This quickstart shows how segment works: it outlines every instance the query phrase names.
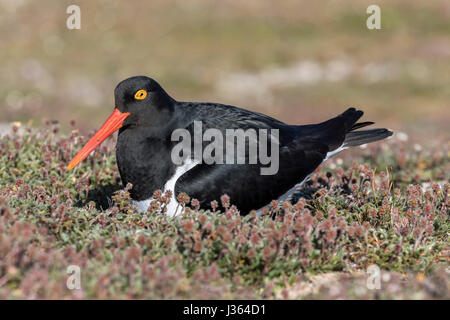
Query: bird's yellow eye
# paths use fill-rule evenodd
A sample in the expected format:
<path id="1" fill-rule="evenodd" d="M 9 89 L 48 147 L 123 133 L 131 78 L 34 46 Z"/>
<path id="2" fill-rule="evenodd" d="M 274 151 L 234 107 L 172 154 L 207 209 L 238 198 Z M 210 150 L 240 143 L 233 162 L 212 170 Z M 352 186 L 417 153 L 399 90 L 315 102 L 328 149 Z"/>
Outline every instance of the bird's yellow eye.
<path id="1" fill-rule="evenodd" d="M 134 97 L 136 98 L 134 99 L 141 100 L 145 99 L 147 95 L 147 91 L 142 89 L 136 92 Z"/>

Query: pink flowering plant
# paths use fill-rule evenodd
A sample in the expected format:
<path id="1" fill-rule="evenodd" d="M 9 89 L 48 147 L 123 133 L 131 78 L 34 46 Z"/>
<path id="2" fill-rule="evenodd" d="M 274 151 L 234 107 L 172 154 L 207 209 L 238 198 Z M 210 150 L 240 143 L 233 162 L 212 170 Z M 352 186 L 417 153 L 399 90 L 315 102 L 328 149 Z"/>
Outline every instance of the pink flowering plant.
<path id="1" fill-rule="evenodd" d="M 353 155 L 353 163 L 348 159 L 339 165 L 335 159 L 318 169 L 307 184 L 297 192 L 295 201 L 280 203 L 273 200 L 260 217 L 254 212 L 242 217 L 227 194 L 213 202 L 211 211 L 201 211 L 199 201 L 184 193 L 178 195 L 180 216 L 169 217 L 161 213 L 170 201 L 171 194 L 155 190 L 148 212 L 139 212 L 130 202 L 130 185 L 122 187 L 115 162 L 114 141 L 109 139 L 73 172 L 64 168 L 76 152 L 90 137 L 80 137 L 75 129 L 68 135 L 60 134 L 58 125 L 48 123 L 46 127 L 39 129 L 26 128 L 20 135 L 16 127 L 11 133 L 0 138 L 0 280 L 0 298 L 144 298 L 148 299 L 289 298 L 449 298 L 448 276 L 449 246 L 449 179 L 448 144 L 438 150 L 411 150 L 403 143 L 394 139 L 384 144 L 376 144 Z M 365 270 L 371 265 L 378 266 L 389 280 L 379 292 L 365 287 Z M 69 265 L 78 265 L 81 270 L 81 289 L 71 290 L 66 286 Z M 334 275 L 336 288 L 330 291 L 329 283 L 321 284 L 314 291 L 302 290 L 304 284 L 325 275 Z"/>

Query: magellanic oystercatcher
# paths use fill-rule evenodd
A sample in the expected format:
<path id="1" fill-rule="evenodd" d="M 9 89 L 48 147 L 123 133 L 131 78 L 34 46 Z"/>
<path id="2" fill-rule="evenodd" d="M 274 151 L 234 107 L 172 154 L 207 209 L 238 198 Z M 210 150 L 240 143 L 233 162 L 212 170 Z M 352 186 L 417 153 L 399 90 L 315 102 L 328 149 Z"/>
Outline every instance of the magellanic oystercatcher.
<path id="1" fill-rule="evenodd" d="M 166 214 L 172 215 L 176 213 L 178 193 L 183 192 L 199 201 L 202 208 L 208 209 L 212 201 L 220 199 L 226 193 L 242 214 L 263 208 L 274 199 L 288 200 L 297 187 L 306 180 L 320 164 L 332 156 L 347 148 L 380 140 L 391 136 L 392 132 L 386 129 L 356 130 L 374 123 L 372 122 L 357 122 L 364 112 L 351 108 L 336 117 L 318 124 L 304 125 L 288 125 L 266 115 L 223 104 L 209 103 L 179 102 L 170 97 L 155 80 L 144 76 L 135 76 L 127 79 L 118 84 L 115 90 L 115 110 L 99 130 L 73 159 L 67 167 L 71 170 L 90 154 L 98 145 L 115 131 L 119 130 L 116 148 L 116 159 L 123 184 L 132 183 L 131 197 L 140 210 L 147 210 L 155 190 L 170 190 L 174 193 Z M 172 135 L 175 130 L 182 129 L 195 136 L 195 123 L 201 123 L 202 134 L 209 129 L 214 129 L 220 133 L 225 133 L 230 129 L 276 130 L 278 147 L 278 167 L 275 174 L 261 174 L 262 161 L 239 163 L 206 163 L 209 161 L 200 161 L 192 155 L 188 156 L 183 163 L 173 163 L 172 150 L 179 141 L 173 141 Z M 202 146 L 209 144 L 203 140 Z"/>

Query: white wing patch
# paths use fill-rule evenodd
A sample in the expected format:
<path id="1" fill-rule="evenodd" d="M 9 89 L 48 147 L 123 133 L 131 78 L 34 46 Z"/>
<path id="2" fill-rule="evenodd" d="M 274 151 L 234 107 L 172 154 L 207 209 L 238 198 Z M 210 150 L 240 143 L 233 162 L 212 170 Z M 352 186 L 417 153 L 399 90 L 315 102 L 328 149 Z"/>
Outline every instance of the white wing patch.
<path id="1" fill-rule="evenodd" d="M 175 186 L 178 179 L 180 177 L 185 173 L 195 167 L 199 163 L 188 158 L 183 165 L 177 166 L 175 173 L 166 183 L 164 187 L 164 192 L 168 190 L 172 190 L 172 197 L 170 203 L 168 204 L 166 214 L 170 216 L 174 216 L 182 212 L 180 207 L 177 211 L 178 202 L 175 195 Z"/>
<path id="2" fill-rule="evenodd" d="M 149 199 L 139 201 L 133 200 L 132 199 L 131 204 L 136 206 L 138 208 L 138 212 L 146 212 L 149 206 L 152 199 L 153 198 L 149 198 Z"/>
<path id="3" fill-rule="evenodd" d="M 325 162 L 325 161 L 339 153 L 348 148 L 349 147 L 346 147 L 342 144 L 340 147 L 330 152 L 328 152 L 325 158 L 322 163 Z"/>
<path id="4" fill-rule="evenodd" d="M 190 170 L 199 163 L 190 159 L 188 159 L 181 165 L 176 167 L 174 175 L 165 183 L 163 193 L 168 190 L 172 190 L 172 197 L 170 202 L 167 206 L 166 214 L 170 216 L 174 216 L 181 213 L 181 207 L 178 208 L 178 202 L 176 198 L 174 190 L 175 190 L 175 186 L 178 179 L 180 177 L 185 173 Z M 138 201 L 133 200 L 132 204 L 138 207 L 139 212 L 143 212 L 147 210 L 153 198 L 149 198 L 149 199 Z"/>

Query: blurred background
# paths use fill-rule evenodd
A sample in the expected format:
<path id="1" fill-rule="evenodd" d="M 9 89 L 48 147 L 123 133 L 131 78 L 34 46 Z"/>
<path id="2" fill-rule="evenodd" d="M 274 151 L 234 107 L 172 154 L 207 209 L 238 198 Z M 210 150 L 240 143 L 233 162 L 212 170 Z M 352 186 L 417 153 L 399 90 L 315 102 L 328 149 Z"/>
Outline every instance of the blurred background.
<path id="1" fill-rule="evenodd" d="M 133 75 L 147 75 L 157 80 L 174 99 L 185 101 L 209 101 L 235 105 L 264 113 L 293 125 L 323 121 L 353 106 L 366 111 L 365 119 L 404 133 L 420 141 L 435 139 L 447 141 L 449 137 L 450 109 L 450 2 L 445 0 L 366 1 L 362 0 L 333 1 L 257 0 L 236 1 L 226 0 L 133 1 L 105 0 L 64 1 L 58 0 L 0 0 L 0 129 L 13 121 L 29 122 L 38 127 L 44 119 L 59 121 L 63 130 L 68 130 L 72 119 L 83 134 L 99 127 L 114 107 L 113 90 L 118 82 Z M 366 26 L 366 7 L 374 3 L 381 7 L 381 30 L 368 30 Z M 81 7 L 81 30 L 68 30 L 66 9 L 71 3 Z"/>

